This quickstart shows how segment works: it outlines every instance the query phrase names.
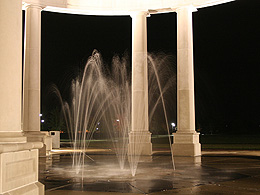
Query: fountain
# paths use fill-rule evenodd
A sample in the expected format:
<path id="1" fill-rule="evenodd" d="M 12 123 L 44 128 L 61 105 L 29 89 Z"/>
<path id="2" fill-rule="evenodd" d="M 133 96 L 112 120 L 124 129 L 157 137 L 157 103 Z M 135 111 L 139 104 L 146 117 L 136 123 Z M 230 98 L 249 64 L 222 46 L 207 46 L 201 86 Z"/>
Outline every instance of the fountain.
<path id="1" fill-rule="evenodd" d="M 58 89 L 54 90 L 60 100 L 69 136 L 73 143 L 73 165 L 77 174 L 81 171 L 82 176 L 84 171 L 85 157 L 88 156 L 86 152 L 94 133 L 101 123 L 104 129 L 101 131 L 106 131 L 110 138 L 113 145 L 113 150 L 117 157 L 120 169 L 124 169 L 127 158 L 132 176 L 135 175 L 141 154 L 143 145 L 143 136 L 135 136 L 134 144 L 129 145 L 129 135 L 131 127 L 131 83 L 127 65 L 128 64 L 126 58 L 122 58 L 115 56 L 112 61 L 111 71 L 105 71 L 100 53 L 95 50 L 89 58 L 84 69 L 83 73 L 71 82 L 71 98 L 70 103 L 64 101 Z M 170 135 L 164 99 L 163 97 L 167 90 L 175 86 L 174 83 L 175 77 L 169 66 L 167 55 L 156 57 L 151 54 L 148 58 L 149 84 L 149 114 L 150 122 L 160 103 L 164 111 L 164 115 L 169 137 Z M 171 146 L 170 138 L 169 142 Z"/>
<path id="2" fill-rule="evenodd" d="M 1 175 L 0 190 L 0 194 L 11 193 L 20 194 L 26 192 L 36 194 L 43 194 L 43 186 L 38 182 L 37 178 L 38 154 L 37 149 L 42 147 L 43 142 L 42 137 L 44 137 L 40 131 L 40 120 L 39 116 L 40 106 L 40 84 L 41 28 L 41 10 L 45 10 L 70 13 L 99 15 L 132 15 L 135 28 L 134 35 L 141 35 L 139 36 L 133 36 L 133 43 L 140 43 L 137 47 L 133 47 L 133 56 L 137 62 L 137 53 L 146 54 L 147 39 L 146 41 L 146 18 L 147 14 L 170 12 L 177 12 L 177 21 L 178 85 L 178 98 L 177 96 L 178 107 L 183 108 L 178 111 L 178 132 L 175 137 L 175 141 L 174 145 L 175 155 L 197 156 L 201 155 L 201 150 L 199 142 L 199 136 L 195 131 L 194 87 L 193 68 L 193 61 L 192 20 L 192 12 L 199 8 L 230 2 L 231 0 L 163 0 L 128 1 L 108 0 L 92 1 L 66 0 L 61 1 L 55 0 L 51 1 L 47 0 L 24 0 L 20 1 L 10 0 L 1 0 L 0 6 L 1 20 L 1 45 L 4 51 L 1 55 L 1 110 L 1 123 L 0 136 L 2 152 L 1 153 L 1 161 L 7 163 L 1 163 L 0 169 L 3 170 L 0 174 Z M 73 119 L 72 126 L 76 130 L 71 136 L 75 138 L 79 137 L 81 132 L 79 129 L 86 131 L 86 128 L 94 128 L 96 124 L 94 119 L 99 119 L 100 115 L 90 115 L 81 122 L 89 121 L 87 126 L 82 123 L 78 123 L 73 121 L 81 120 L 80 116 L 84 116 L 86 112 L 95 108 L 96 104 L 93 103 L 76 111 L 73 116 L 69 111 L 68 116 Z M 81 90 L 88 82 L 84 83 L 74 81 L 75 90 L 81 92 L 76 95 L 74 104 L 63 107 L 77 108 L 78 103 L 83 101 L 87 95 L 93 95 L 93 101 L 100 98 L 92 93 L 86 93 Z M 26 28 L 25 61 L 24 67 L 26 71 L 22 71 L 21 65 L 22 43 L 21 37 L 22 27 L 22 2 L 26 11 Z M 108 103 L 105 98 L 101 104 L 105 106 L 96 113 L 103 113 L 107 108 Z M 31 137 L 31 141 L 37 140 L 37 143 L 31 144 L 29 139 L 25 138 L 23 131 L 28 131 L 28 138 Z M 22 73 L 25 80 L 23 98 L 21 93 L 22 79 Z M 101 73 L 94 71 L 93 81 Z M 26 129 L 26 116 L 28 116 L 28 125 L 33 128 Z M 87 143 L 83 141 L 82 145 L 86 147 Z M 82 143 L 75 143 L 75 147 Z M 84 134 L 83 138 L 89 135 Z M 25 103 L 21 105 L 23 99 Z M 35 190 L 29 192 L 28 189 Z M 131 14 L 137 14 L 136 17 Z M 73 163 L 77 164 L 78 160 Z"/>

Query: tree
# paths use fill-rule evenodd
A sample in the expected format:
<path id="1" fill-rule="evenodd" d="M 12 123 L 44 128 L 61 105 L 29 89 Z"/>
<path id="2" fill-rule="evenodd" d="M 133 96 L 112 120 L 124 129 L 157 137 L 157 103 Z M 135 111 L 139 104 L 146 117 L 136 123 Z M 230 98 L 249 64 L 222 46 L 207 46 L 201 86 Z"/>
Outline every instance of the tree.
<path id="1" fill-rule="evenodd" d="M 66 128 L 64 120 L 62 110 L 57 107 L 56 107 L 52 110 L 51 110 L 47 116 L 47 118 L 46 122 L 48 130 L 62 131 L 65 132 Z"/>

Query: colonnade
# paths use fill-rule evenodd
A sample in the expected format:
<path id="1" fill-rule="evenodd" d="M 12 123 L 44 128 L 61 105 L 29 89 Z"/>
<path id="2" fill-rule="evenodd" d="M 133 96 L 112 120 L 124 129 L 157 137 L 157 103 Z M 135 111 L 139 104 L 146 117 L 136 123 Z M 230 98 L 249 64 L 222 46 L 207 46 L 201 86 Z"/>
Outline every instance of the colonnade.
<path id="1" fill-rule="evenodd" d="M 40 61 L 41 53 L 41 13 L 42 7 L 37 5 L 28 5 L 25 10 L 26 14 L 25 20 L 25 45 L 23 94 L 22 90 L 22 5 L 21 1 L 13 0 L 0 0 L 0 86 L 1 91 L 0 96 L 0 189 L 0 194 L 10 191 L 21 190 L 24 186 L 33 191 L 33 194 L 43 194 L 43 187 L 38 181 L 38 149 L 47 144 L 47 135 L 40 132 L 40 73 L 41 65 Z M 199 156 L 201 152 L 198 133 L 196 133 L 195 128 L 194 87 L 193 56 L 192 25 L 192 12 L 196 10 L 191 6 L 185 6 L 177 9 L 177 109 L 177 120 L 178 130 L 174 137 L 173 151 L 175 156 Z M 131 14 L 132 20 L 132 130 L 130 134 L 130 145 L 134 143 L 137 137 L 142 137 L 143 150 L 142 155 L 152 155 L 151 133 L 149 132 L 148 115 L 148 84 L 147 61 L 147 28 L 146 19 L 148 12 L 136 12 Z M 24 175 L 20 178 L 21 171 L 15 167 L 22 167 Z M 7 171 L 11 169 L 15 171 L 7 173 Z M 18 175 L 21 180 L 17 179 Z"/>
<path id="2" fill-rule="evenodd" d="M 176 10 L 177 14 L 177 119 L 178 131 L 174 135 L 174 141 L 172 147 L 174 156 L 201 156 L 201 146 L 199 142 L 199 133 L 196 133 L 195 128 L 195 114 L 194 91 L 194 80 L 193 57 L 193 44 L 192 21 L 192 13 L 197 10 L 192 6 L 184 6 L 186 7 L 181 7 Z M 132 19 L 132 130 L 129 137 L 130 145 L 134 142 L 142 142 L 143 151 L 142 155 L 152 155 L 151 133 L 149 132 L 148 113 L 148 90 L 147 55 L 147 29 L 146 18 L 149 13 L 147 12 L 139 12 L 131 15 Z"/>
<path id="3" fill-rule="evenodd" d="M 177 120 L 178 130 L 174 137 L 173 151 L 175 156 L 196 156 L 200 155 L 199 135 L 195 130 L 194 86 L 193 56 L 192 23 L 192 13 L 197 10 L 191 6 L 180 7 L 176 10 L 177 14 Z M 29 141 L 43 141 L 47 147 L 47 151 L 51 149 L 46 135 L 40 132 L 40 79 L 41 35 L 41 13 L 42 7 L 35 5 L 28 5 L 25 10 L 26 14 L 25 21 L 25 55 L 24 72 L 23 125 L 23 129 Z M 151 133 L 149 132 L 148 113 L 148 84 L 147 61 L 147 16 L 149 12 L 144 11 L 142 12 L 135 12 L 131 13 L 132 23 L 132 130 L 129 137 L 130 145 L 138 140 L 142 142 L 143 148 L 142 154 L 147 155 L 152 155 Z"/>

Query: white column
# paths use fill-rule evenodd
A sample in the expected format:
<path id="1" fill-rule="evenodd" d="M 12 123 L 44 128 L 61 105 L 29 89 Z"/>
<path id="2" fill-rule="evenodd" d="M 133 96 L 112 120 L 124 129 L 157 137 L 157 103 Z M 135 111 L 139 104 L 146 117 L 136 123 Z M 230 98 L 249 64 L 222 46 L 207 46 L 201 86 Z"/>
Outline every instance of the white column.
<path id="1" fill-rule="evenodd" d="M 42 7 L 35 5 L 27 5 L 25 12 L 25 39 L 24 62 L 24 85 L 23 108 L 23 130 L 27 132 L 28 131 L 40 131 L 40 86 L 41 54 L 41 13 Z"/>
<path id="2" fill-rule="evenodd" d="M 41 108 L 40 99 L 40 89 L 41 81 L 40 83 L 41 67 L 41 13 L 42 7 L 38 5 L 31 4 L 26 6 L 25 13 L 25 35 L 24 66 L 24 72 L 23 95 L 23 130 L 28 142 L 35 142 L 35 141 L 44 143 L 44 147 L 40 151 L 40 156 L 44 156 L 49 153 L 52 148 L 52 140 L 50 135 L 46 132 L 40 132 L 40 106 Z"/>
<path id="3" fill-rule="evenodd" d="M 0 142 L 24 142 L 26 141 L 25 137 L 22 137 L 21 122 L 21 109 L 22 93 L 21 89 L 22 85 L 22 5 L 21 1 L 13 0 L 1 0 L 0 3 L 0 90 L 1 88 L 0 97 Z"/>
<path id="4" fill-rule="evenodd" d="M 142 148 L 142 155 L 151 155 L 152 151 L 151 137 L 151 133 L 149 132 L 148 115 L 148 78 L 147 71 L 148 73 L 147 66 L 147 22 L 146 24 L 147 16 L 147 12 L 138 12 L 131 15 L 132 19 L 132 130 L 130 134 L 130 143 L 139 144 Z"/>
<path id="5" fill-rule="evenodd" d="M 178 130 L 174 137 L 173 151 L 175 156 L 197 156 L 201 154 L 201 148 L 199 142 L 199 134 L 195 130 L 195 117 L 194 94 L 194 80 L 193 57 L 193 43 L 192 20 L 192 12 L 196 11 L 195 7 L 189 6 L 177 8 L 177 126 Z"/>

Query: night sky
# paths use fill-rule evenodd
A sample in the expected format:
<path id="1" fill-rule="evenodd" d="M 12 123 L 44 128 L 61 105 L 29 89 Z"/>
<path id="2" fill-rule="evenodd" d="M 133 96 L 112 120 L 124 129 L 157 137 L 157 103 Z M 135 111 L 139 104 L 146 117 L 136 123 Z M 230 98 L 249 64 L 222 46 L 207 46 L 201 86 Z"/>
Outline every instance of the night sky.
<path id="1" fill-rule="evenodd" d="M 196 126 L 206 133 L 239 133 L 243 134 L 260 133 L 260 94 L 259 90 L 260 82 L 260 14 L 259 10 L 260 6 L 259 0 L 237 0 L 237 1 L 212 7 L 200 9 L 193 14 L 194 47 L 195 90 L 196 112 Z M 112 57 L 116 54 L 122 56 L 126 53 L 131 57 L 131 18 L 127 16 L 120 17 L 116 16 L 105 17 L 101 16 L 88 16 L 54 13 L 42 11 L 42 18 L 42 111 L 50 109 L 51 99 L 48 94 L 48 90 L 51 83 L 58 85 L 61 89 L 65 89 L 69 84 L 70 79 L 76 76 L 78 70 L 82 68 L 94 49 L 100 51 L 106 64 L 110 64 Z M 147 18 L 148 32 L 148 52 L 156 53 L 163 52 L 176 57 L 176 13 L 157 14 Z"/>

